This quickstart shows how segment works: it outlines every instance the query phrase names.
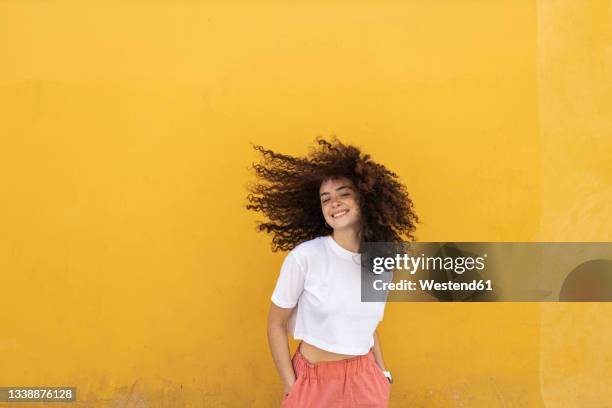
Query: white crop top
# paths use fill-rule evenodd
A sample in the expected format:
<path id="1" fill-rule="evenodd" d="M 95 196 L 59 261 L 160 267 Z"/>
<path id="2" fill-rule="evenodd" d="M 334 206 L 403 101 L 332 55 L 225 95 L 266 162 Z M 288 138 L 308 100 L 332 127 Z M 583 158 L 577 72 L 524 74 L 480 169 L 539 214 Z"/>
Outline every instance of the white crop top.
<path id="1" fill-rule="evenodd" d="M 360 254 L 349 251 L 340 246 L 331 236 L 324 236 L 299 244 L 285 257 L 271 300 L 280 308 L 294 308 L 288 322 L 289 329 L 295 339 L 304 341 L 321 349 L 336 353 L 350 355 L 362 355 L 368 353 L 374 342 L 373 335 L 378 324 L 383 318 L 385 302 L 361 302 L 361 264 Z"/>

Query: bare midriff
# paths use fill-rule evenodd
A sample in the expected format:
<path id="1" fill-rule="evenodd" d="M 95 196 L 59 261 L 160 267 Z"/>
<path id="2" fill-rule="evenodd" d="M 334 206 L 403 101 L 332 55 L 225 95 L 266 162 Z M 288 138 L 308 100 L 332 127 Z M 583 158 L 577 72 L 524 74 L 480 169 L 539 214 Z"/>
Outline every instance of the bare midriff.
<path id="1" fill-rule="evenodd" d="M 320 349 L 316 347 L 305 342 L 301 342 L 299 350 L 302 355 L 307 361 L 311 363 L 315 363 L 329 361 L 337 361 L 341 360 L 356 357 L 353 355 L 349 355 L 339 354 Z"/>

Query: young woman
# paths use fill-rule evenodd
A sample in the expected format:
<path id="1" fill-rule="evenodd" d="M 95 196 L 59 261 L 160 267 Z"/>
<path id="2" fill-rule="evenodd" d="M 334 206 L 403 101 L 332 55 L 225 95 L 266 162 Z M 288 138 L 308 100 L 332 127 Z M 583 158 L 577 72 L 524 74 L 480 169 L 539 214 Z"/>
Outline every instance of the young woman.
<path id="1" fill-rule="evenodd" d="M 262 162 L 252 165 L 260 180 L 250 188 L 247 208 L 264 214 L 269 219 L 257 228 L 273 235 L 273 250 L 290 250 L 282 265 L 271 300 L 268 321 L 268 338 L 272 356 L 284 386 L 283 407 L 387 407 L 392 377 L 386 369 L 376 329 L 384 314 L 385 302 L 361 302 L 361 278 L 360 255 L 364 242 L 398 242 L 406 238 L 411 239 L 418 219 L 412 208 L 412 201 L 396 174 L 362 154 L 358 148 L 333 140 L 318 139 L 318 146 L 305 157 L 293 157 L 255 146 L 262 155 Z M 289 333 L 301 341 L 292 359 L 287 337 Z"/>

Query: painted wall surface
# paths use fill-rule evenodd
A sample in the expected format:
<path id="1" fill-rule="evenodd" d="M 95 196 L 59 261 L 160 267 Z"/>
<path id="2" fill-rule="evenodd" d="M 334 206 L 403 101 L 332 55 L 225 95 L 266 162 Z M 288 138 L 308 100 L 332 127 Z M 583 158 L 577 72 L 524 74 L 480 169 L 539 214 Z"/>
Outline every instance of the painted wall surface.
<path id="1" fill-rule="evenodd" d="M 270 238 L 255 232 L 256 217 L 244 209 L 250 162 L 256 159 L 251 142 L 292 154 L 304 154 L 316 136 L 333 134 L 362 148 L 401 176 L 411 193 L 422 222 L 416 234 L 420 241 L 612 241 L 612 75 L 611 6 L 609 1 L 493 1 L 323 2 L 59 1 L 7 0 L 0 3 L 0 178 L 0 322 L 0 386 L 77 386 L 79 400 L 70 407 L 270 407 L 279 404 L 282 389 L 267 348 L 266 321 L 269 300 L 284 254 L 270 252 Z M 604 304 L 497 304 L 389 303 L 380 331 L 385 357 L 396 378 L 391 407 L 547 407 L 600 406 L 611 401 L 611 306 Z"/>
<path id="2" fill-rule="evenodd" d="M 612 241 L 612 1 L 563 1 L 540 1 L 538 5 L 538 77 L 540 136 L 542 146 L 541 171 L 543 183 L 541 193 L 542 205 L 540 241 Z M 551 407 L 602 407 L 612 405 L 612 305 L 603 303 L 572 304 L 562 303 L 542 303 L 541 308 L 540 366 L 540 381 L 543 400 Z"/>

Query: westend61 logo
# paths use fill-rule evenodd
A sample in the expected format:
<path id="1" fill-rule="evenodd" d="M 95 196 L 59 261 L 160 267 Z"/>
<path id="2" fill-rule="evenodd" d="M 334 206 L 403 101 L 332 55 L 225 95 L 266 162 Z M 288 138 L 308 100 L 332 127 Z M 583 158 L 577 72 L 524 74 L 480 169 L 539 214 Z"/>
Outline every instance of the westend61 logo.
<path id="1" fill-rule="evenodd" d="M 424 295 L 441 300 L 491 300 L 495 295 L 495 281 L 489 271 L 495 264 L 495 257 L 489 259 L 488 245 L 473 243 L 465 245 L 461 243 L 367 243 L 362 259 L 362 301 L 409 301 L 412 297 Z"/>
<path id="2" fill-rule="evenodd" d="M 601 301 L 612 302 L 612 243 L 478 242 L 372 242 L 364 244 L 361 260 L 361 301 L 366 302 L 411 301 L 558 301 Z"/>
<path id="3" fill-rule="evenodd" d="M 372 273 L 379 275 L 386 271 L 395 270 L 403 270 L 413 275 L 419 270 L 426 271 L 430 271 L 434 270 L 439 271 L 451 271 L 461 275 L 465 272 L 474 270 L 481 271 L 485 269 L 485 260 L 488 254 L 483 254 L 483 256 L 473 257 L 469 256 L 459 257 L 425 256 L 425 254 L 416 257 L 405 254 L 397 254 L 393 257 L 375 257 L 372 261 Z"/>

